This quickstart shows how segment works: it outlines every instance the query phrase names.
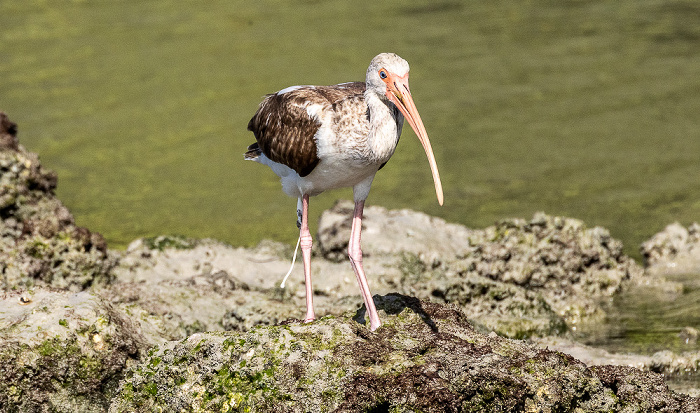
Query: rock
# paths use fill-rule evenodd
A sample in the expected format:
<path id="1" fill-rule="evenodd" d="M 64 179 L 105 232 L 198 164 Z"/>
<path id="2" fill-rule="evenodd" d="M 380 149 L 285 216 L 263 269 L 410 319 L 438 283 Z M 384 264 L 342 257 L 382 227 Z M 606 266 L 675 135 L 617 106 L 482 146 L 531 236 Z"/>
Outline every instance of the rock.
<path id="1" fill-rule="evenodd" d="M 700 400 L 672 392 L 666 386 L 661 375 L 623 367 L 606 366 L 589 368 L 569 355 L 536 347 L 523 342 L 477 332 L 454 306 L 436 304 L 396 294 L 375 297 L 384 323 L 375 333 L 353 321 L 357 314 L 350 313 L 338 318 L 327 317 L 310 324 L 291 323 L 278 326 L 259 326 L 246 333 L 203 333 L 169 344 L 150 354 L 140 364 L 129 369 L 110 407 L 109 412 L 174 410 L 179 411 L 273 411 L 294 412 L 317 411 L 573 411 L 643 411 L 700 412 Z"/>
<path id="2" fill-rule="evenodd" d="M 114 268 L 113 272 L 117 280 L 124 282 L 139 282 L 182 281 L 206 273 L 225 272 L 239 281 L 251 287 L 265 289 L 274 288 L 278 281 L 273 274 L 279 274 L 279 282 L 288 269 L 293 249 L 282 244 L 264 240 L 255 248 L 235 248 L 219 241 L 208 239 L 195 240 L 176 236 L 162 236 L 156 238 L 134 240 L 119 257 L 119 265 Z"/>
<path id="3" fill-rule="evenodd" d="M 629 283 L 642 278 L 642 269 L 622 253 L 621 243 L 613 239 L 601 228 L 587 229 L 581 221 L 538 214 L 531 220 L 506 220 L 483 230 L 473 230 L 408 210 L 395 211 L 369 206 L 363 223 L 364 263 L 373 292 L 381 294 L 396 292 L 447 303 L 456 303 L 476 323 L 511 338 L 521 338 L 559 334 L 580 323 L 601 320 L 605 314 L 602 304 Z M 220 271 L 246 284 L 257 299 L 248 301 L 260 303 L 273 299 L 271 303 L 260 308 L 286 308 L 291 310 L 286 317 L 280 312 L 265 312 L 269 317 L 253 317 L 254 310 L 238 308 L 226 314 L 226 328 L 236 328 L 233 323 L 247 313 L 249 319 L 239 327 L 246 329 L 256 323 L 265 324 L 303 315 L 304 289 L 301 265 L 297 266 L 285 290 L 277 290 L 277 285 L 287 270 L 292 252 L 291 247 L 267 241 L 253 249 L 235 248 L 210 240 L 198 241 L 163 237 L 159 239 L 135 241 L 121 257 L 121 263 L 114 271 L 119 282 L 154 282 L 158 280 L 180 282 L 207 271 L 213 273 Z M 314 300 L 318 315 L 331 314 L 338 315 L 357 308 L 362 303 L 351 267 L 343 255 L 347 245 L 347 225 L 353 205 L 348 201 L 336 203 L 333 209 L 323 214 L 317 239 L 319 256 L 313 259 Z M 217 296 L 213 301 L 235 306 L 235 302 Z M 220 308 L 215 317 L 198 314 L 208 320 L 221 320 Z M 203 325 L 220 329 L 218 322 L 202 321 Z M 151 314 L 173 313 L 162 309 L 146 311 Z M 163 296 L 162 302 L 168 305 L 174 300 Z M 178 331 L 194 331 L 190 328 L 183 329 L 178 321 Z M 448 242 L 439 241 L 444 236 Z M 177 338 L 169 333 L 166 337 Z"/>
<path id="4" fill-rule="evenodd" d="M 16 140 L 17 126 L 0 113 L 0 270 L 4 275 L 5 289 L 25 288 L 37 285 L 80 291 L 94 284 L 106 284 L 112 279 L 109 273 L 116 261 L 108 254 L 105 242 L 101 235 L 75 225 L 72 215 L 53 194 L 57 184 L 57 174 L 42 167 L 36 154 L 28 152 Z"/>
<path id="5" fill-rule="evenodd" d="M 668 275 L 687 273 L 700 273 L 700 224 L 694 222 L 687 229 L 678 223 L 673 223 L 641 245 L 641 251 L 649 272 L 657 274 Z"/>
<path id="6" fill-rule="evenodd" d="M 363 258 L 367 267 L 374 265 L 374 271 L 386 285 L 370 280 L 373 290 L 382 293 L 395 291 L 420 297 L 458 303 L 473 320 L 510 337 L 517 338 L 561 332 L 564 324 L 573 327 L 582 322 L 593 322 L 603 319 L 605 312 L 602 304 L 629 284 L 639 283 L 643 278 L 643 269 L 623 253 L 621 242 L 612 238 L 604 228 L 587 228 L 580 220 L 537 214 L 529 221 L 518 219 L 505 220 L 483 230 L 472 230 L 412 211 L 389 211 L 383 208 L 370 206 L 365 209 L 363 224 Z M 322 215 L 318 235 L 320 255 L 335 261 L 342 257 L 347 246 L 352 202 L 340 202 Z M 502 292 L 488 298 L 495 311 L 490 312 L 483 296 L 485 290 Z M 393 274 L 391 268 L 399 268 L 399 275 Z M 523 327 L 521 319 L 527 320 Z"/>
<path id="7" fill-rule="evenodd" d="M 180 339 L 195 331 L 244 330 L 258 324 L 274 324 L 280 321 L 304 315 L 305 299 L 302 270 L 300 264 L 284 290 L 277 287 L 287 269 L 292 251 L 288 246 L 267 241 L 252 249 L 236 248 L 211 240 L 168 241 L 166 236 L 155 244 L 168 246 L 161 249 L 149 240 L 136 240 L 120 258 L 120 264 L 115 268 L 116 280 L 105 294 L 125 310 L 134 311 L 136 305 L 158 327 L 154 330 L 144 325 L 145 331 L 161 331 L 153 335 L 144 333 L 154 344 L 163 339 Z M 519 287 L 476 276 L 445 280 L 444 263 L 435 268 L 411 253 L 394 246 L 395 250 L 370 254 L 365 260 L 365 269 L 371 274 L 373 291 L 384 294 L 396 291 L 421 297 L 459 303 L 475 322 L 509 337 L 520 338 L 560 333 L 566 329 L 566 324 L 539 295 Z M 333 262 L 317 257 L 313 260 L 314 300 L 317 315 L 339 314 L 359 308 L 362 302 L 352 269 L 348 262 Z M 245 286 L 245 291 L 218 293 L 209 288 L 194 288 L 191 280 L 201 279 L 204 272 L 224 274 Z M 402 219 L 410 221 L 412 214 L 403 210 Z M 411 244 L 413 249 L 421 247 Z M 176 244 L 182 247 L 168 247 Z"/>
<path id="8" fill-rule="evenodd" d="M 152 345 L 157 345 L 169 340 L 180 340 L 198 332 L 227 330 L 246 331 L 254 326 L 275 324 L 301 313 L 302 308 L 288 293 L 274 287 L 271 277 L 261 278 L 278 267 L 280 272 L 286 265 L 279 256 L 282 245 L 266 241 L 254 249 L 235 248 L 213 240 L 196 240 L 175 236 L 162 236 L 157 238 L 136 240 L 121 254 L 119 265 L 114 269 L 115 279 L 112 283 L 99 289 L 100 293 L 116 306 L 133 317 L 146 341 Z"/>
<path id="9" fill-rule="evenodd" d="M 584 363 L 588 366 L 610 365 L 634 367 L 641 370 L 651 370 L 652 360 L 651 356 L 632 354 L 625 354 L 611 353 L 606 350 L 582 344 L 563 337 L 551 337 L 533 338 L 529 340 L 541 348 L 546 348 L 568 354 Z M 663 369 L 655 371 L 658 373 L 664 373 Z"/>
<path id="10" fill-rule="evenodd" d="M 663 350 L 654 354 L 648 368 L 652 371 L 663 373 L 668 376 L 677 376 L 692 375 L 696 374 L 700 365 L 700 352 L 686 352 L 679 355 L 667 350 Z"/>
<path id="11" fill-rule="evenodd" d="M 16 139 L 17 126 L 0 112 L 0 267 L 5 285 L 0 312 L 0 411 L 106 411 L 183 410 L 187 411 L 268 410 L 406 411 L 557 410 L 602 411 L 698 411 L 698 400 L 670 392 L 656 373 L 606 366 L 591 368 L 570 356 L 498 335 L 514 338 L 560 335 L 581 321 L 597 321 L 605 315 L 601 302 L 633 285 L 660 286 L 672 294 L 680 294 L 679 283 L 671 285 L 658 277 L 645 277 L 640 267 L 622 253 L 621 243 L 600 228 L 587 229 L 581 221 L 538 214 L 531 220 L 506 220 L 483 230 L 472 230 L 418 212 L 366 207 L 363 237 L 365 267 L 374 293 L 403 292 L 376 297 L 384 325 L 374 333 L 361 325 L 366 319 L 352 269 L 345 257 L 353 203 L 341 202 L 322 216 L 313 263 L 314 299 L 319 321 L 306 325 L 293 318 L 304 315 L 304 289 L 301 265 L 294 270 L 285 290 L 277 287 L 291 260 L 292 246 L 263 240 L 256 248 L 235 248 L 213 240 L 195 240 L 177 235 L 136 240 L 125 252 L 108 251 L 102 236 L 75 225 L 72 215 L 54 196 L 58 177 L 42 167 L 36 154 L 28 153 Z M 645 359 L 640 368 L 673 376 L 694 375 L 700 355 L 660 352 Z M 674 253 L 657 248 L 655 254 L 675 260 L 693 248 L 697 224 L 670 237 Z M 697 330 L 687 327 L 680 336 L 685 341 L 697 340 Z M 605 354 L 598 359 L 613 363 L 618 355 Z M 621 363 L 641 360 L 631 355 Z"/>
<path id="12" fill-rule="evenodd" d="M 377 206 L 369 206 L 364 209 L 363 218 L 363 257 L 374 255 L 393 255 L 403 253 L 413 254 L 430 265 L 439 265 L 441 261 L 453 259 L 469 246 L 468 237 L 471 231 L 462 225 L 448 223 L 441 219 L 419 212 L 408 210 L 390 210 Z M 317 249 L 324 258 L 337 262 L 347 260 L 347 250 L 350 234 L 354 205 L 352 201 L 340 200 L 330 209 L 323 212 L 320 219 L 317 237 Z"/>
<path id="13" fill-rule="evenodd" d="M 678 354 L 668 351 L 659 351 L 652 355 L 626 354 L 611 353 L 605 350 L 581 344 L 565 338 L 552 336 L 532 339 L 532 342 L 542 348 L 547 348 L 569 354 L 589 366 L 612 365 L 633 367 L 641 370 L 659 373 L 668 378 L 695 377 L 700 366 L 700 352 L 685 352 Z"/>
<path id="14" fill-rule="evenodd" d="M 230 330 L 246 331 L 254 326 L 276 324 L 301 312 L 301 308 L 280 300 L 265 292 L 250 290 L 247 286 L 223 271 L 212 274 L 202 274 L 178 281 L 138 282 L 116 282 L 98 291 L 119 309 L 130 315 L 147 342 L 153 346 L 169 340 L 179 340 L 198 332 Z"/>
<path id="15" fill-rule="evenodd" d="M 686 344 L 694 344 L 697 342 L 698 336 L 700 333 L 697 329 L 692 327 L 686 326 L 682 330 L 679 334 L 679 338 Z"/>
<path id="16" fill-rule="evenodd" d="M 600 319 L 604 313 L 599 303 L 619 292 L 627 282 L 637 280 L 643 276 L 643 270 L 631 259 L 623 254 L 621 242 L 610 237 L 608 231 L 599 227 L 588 229 L 581 221 L 569 218 L 553 217 L 538 212 L 530 221 L 518 219 L 505 220 L 483 230 L 471 232 L 470 247 L 463 253 L 462 264 L 459 275 L 471 274 L 522 287 L 541 295 L 554 311 L 563 317 L 570 326 L 582 321 Z"/>
<path id="17" fill-rule="evenodd" d="M 567 325 L 563 318 L 557 315 L 540 295 L 522 288 L 510 284 L 496 282 L 492 280 L 472 275 L 467 275 L 458 282 L 446 283 L 447 287 L 443 290 L 439 287 L 432 289 L 433 299 L 441 299 L 445 302 L 459 305 L 468 315 L 470 320 L 484 326 L 488 331 L 495 331 L 506 337 L 519 339 L 537 336 L 559 335 L 567 331 Z"/>
<path id="18" fill-rule="evenodd" d="M 5 113 L 0 111 L 0 150 L 18 150 L 19 143 L 17 137 L 17 123 L 11 122 Z"/>
<path id="19" fill-rule="evenodd" d="M 613 411 L 627 412 L 636 411 L 661 412 L 695 412 L 700 411 L 700 399 L 684 395 L 680 395 L 669 390 L 661 374 L 642 372 L 632 367 L 616 366 L 595 366 L 590 369 L 600 380 L 605 387 L 614 389 L 615 395 L 621 402 Z"/>
<path id="20" fill-rule="evenodd" d="M 0 410 L 8 412 L 30 412 L 41 411 L 64 412 L 101 412 L 106 410 L 111 393 L 115 390 L 124 368 L 139 356 L 145 345 L 129 319 L 117 311 L 105 300 L 88 292 L 73 293 L 37 288 L 34 292 L 13 292 L 0 295 L 0 375 Z"/>

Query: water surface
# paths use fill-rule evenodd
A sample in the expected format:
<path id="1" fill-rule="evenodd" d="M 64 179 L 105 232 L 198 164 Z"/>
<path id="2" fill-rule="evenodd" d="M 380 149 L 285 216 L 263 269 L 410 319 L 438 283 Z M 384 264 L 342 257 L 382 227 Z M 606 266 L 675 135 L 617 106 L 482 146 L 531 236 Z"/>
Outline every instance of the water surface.
<path id="1" fill-rule="evenodd" d="M 697 331 L 700 327 L 700 274 L 680 274 L 665 277 L 669 280 L 683 283 L 682 293 L 672 292 L 664 293 L 658 288 L 642 286 L 632 288 L 615 297 L 607 311 L 607 318 L 604 323 L 580 332 L 577 340 L 593 346 L 602 347 L 613 353 L 632 353 L 650 355 L 663 350 L 669 350 L 679 354 L 686 352 L 700 352 L 700 342 Z M 700 386 L 700 377 L 697 382 Z"/>
<path id="2" fill-rule="evenodd" d="M 21 142 L 59 174 L 58 194 L 81 225 L 103 233 L 112 247 L 123 247 L 136 237 L 170 233 L 216 238 L 237 245 L 252 245 L 265 237 L 291 243 L 296 240 L 295 201 L 282 194 L 276 177 L 263 166 L 242 160 L 246 146 L 254 140 L 245 127 L 263 95 L 293 84 L 328 84 L 362 79 L 370 59 L 379 52 L 394 51 L 410 61 L 412 90 L 435 150 L 445 189 L 445 207 L 438 207 L 426 159 L 412 131 L 407 127 L 395 156 L 376 178 L 368 203 L 394 208 L 412 208 L 478 228 L 505 217 L 530 217 L 537 211 L 583 219 L 589 226 L 604 225 L 638 258 L 638 244 L 674 220 L 686 225 L 700 218 L 700 5 L 694 1 L 611 0 L 607 1 L 352 1 L 232 1 L 186 2 L 170 0 L 72 1 L 0 1 L 0 108 L 19 124 Z M 323 194 L 311 201 L 313 220 L 336 199 L 351 197 L 349 189 Z"/>

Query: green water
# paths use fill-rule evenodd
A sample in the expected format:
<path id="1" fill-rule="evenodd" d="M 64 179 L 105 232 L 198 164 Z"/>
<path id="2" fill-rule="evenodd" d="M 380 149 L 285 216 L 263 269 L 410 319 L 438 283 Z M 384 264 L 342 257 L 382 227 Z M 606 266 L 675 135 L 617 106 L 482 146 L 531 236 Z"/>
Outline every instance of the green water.
<path id="1" fill-rule="evenodd" d="M 668 350 L 678 354 L 700 352 L 700 340 L 692 334 L 683 333 L 689 327 L 696 330 L 700 329 L 700 274 L 681 274 L 666 277 L 670 280 L 682 283 L 684 287 L 682 293 L 659 293 L 658 289 L 641 286 L 631 289 L 616 297 L 607 310 L 607 317 L 603 323 L 585 328 L 572 336 L 575 340 L 596 347 L 603 348 L 613 353 L 652 355 L 657 352 Z M 679 392 L 696 394 L 700 388 L 700 376 L 696 370 L 666 377 L 669 387 Z"/>
<path id="2" fill-rule="evenodd" d="M 251 245 L 266 237 L 291 243 L 296 240 L 295 201 L 284 196 L 271 170 L 241 159 L 247 145 L 255 140 L 245 127 L 263 95 L 290 85 L 362 80 L 369 60 L 380 51 L 395 51 L 410 61 L 413 94 L 432 141 L 445 189 L 445 207 L 437 205 L 426 159 L 412 131 L 407 129 L 395 156 L 377 176 L 368 202 L 392 208 L 412 208 L 478 228 L 505 217 L 530 217 L 537 211 L 582 218 L 589 226 L 603 225 L 624 242 L 628 253 L 638 257 L 638 244 L 674 220 L 686 224 L 700 219 L 700 5 L 697 1 L 612 0 L 608 1 L 256 1 L 181 1 L 1 0 L 0 5 L 0 106 L 20 127 L 20 141 L 59 174 L 58 195 L 76 216 L 78 224 L 103 233 L 111 247 L 121 248 L 137 237 L 169 233 L 215 238 L 237 245 Z M 337 198 L 350 198 L 350 189 L 320 195 L 311 202 L 314 219 Z"/>
<path id="3" fill-rule="evenodd" d="M 678 353 L 700 351 L 700 340 L 687 334 L 682 334 L 685 327 L 700 329 L 700 277 L 696 274 L 681 274 L 665 278 L 682 283 L 684 287 L 681 293 L 659 293 L 659 289 L 644 286 L 636 287 L 617 296 L 607 312 L 607 317 L 604 323 L 585 328 L 577 334 L 576 340 L 598 347 L 602 347 L 614 353 L 633 353 L 651 355 L 658 351 L 669 350 Z M 696 382 L 700 387 L 700 376 Z"/>

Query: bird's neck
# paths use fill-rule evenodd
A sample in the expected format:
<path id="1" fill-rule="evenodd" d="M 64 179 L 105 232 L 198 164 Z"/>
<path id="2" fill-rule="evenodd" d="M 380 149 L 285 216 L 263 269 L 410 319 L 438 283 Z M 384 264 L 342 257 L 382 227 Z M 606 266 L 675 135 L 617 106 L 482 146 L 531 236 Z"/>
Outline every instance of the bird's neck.
<path id="1" fill-rule="evenodd" d="M 403 125 L 404 117 L 395 105 L 387 100 L 381 98 L 374 93 L 366 93 L 365 100 L 368 107 L 370 128 L 368 138 L 368 143 L 377 162 L 384 164 L 392 156 L 397 145 L 400 137 Z"/>

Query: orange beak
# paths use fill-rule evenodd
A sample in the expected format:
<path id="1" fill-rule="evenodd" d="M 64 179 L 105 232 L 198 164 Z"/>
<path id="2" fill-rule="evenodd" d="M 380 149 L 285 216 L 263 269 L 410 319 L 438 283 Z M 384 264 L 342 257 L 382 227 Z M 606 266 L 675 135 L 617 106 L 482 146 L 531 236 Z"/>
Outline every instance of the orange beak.
<path id="1" fill-rule="evenodd" d="M 386 96 L 399 109 L 410 125 L 418 137 L 426 153 L 429 163 L 434 181 L 437 198 L 440 205 L 443 205 L 443 194 L 441 182 L 438 170 L 430 142 L 426 131 L 411 95 L 408 82 L 408 73 L 401 78 L 393 73 L 389 73 L 386 79 L 383 79 L 387 86 Z"/>

